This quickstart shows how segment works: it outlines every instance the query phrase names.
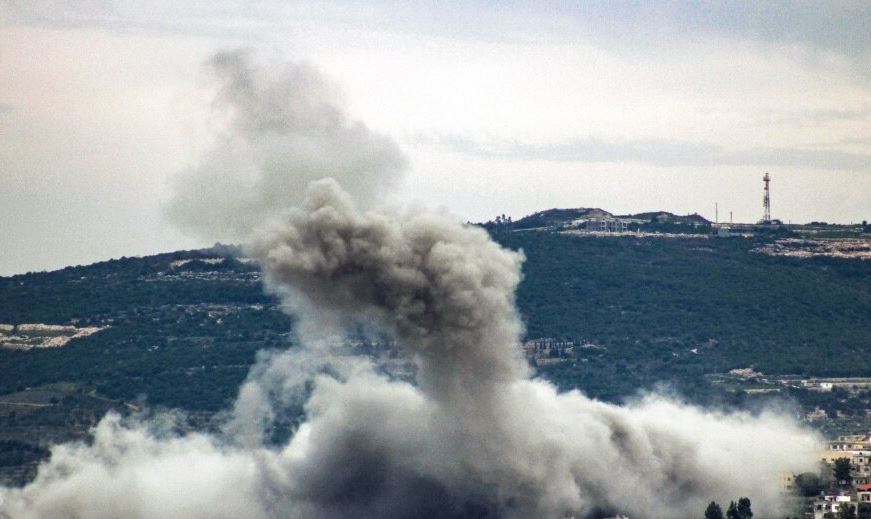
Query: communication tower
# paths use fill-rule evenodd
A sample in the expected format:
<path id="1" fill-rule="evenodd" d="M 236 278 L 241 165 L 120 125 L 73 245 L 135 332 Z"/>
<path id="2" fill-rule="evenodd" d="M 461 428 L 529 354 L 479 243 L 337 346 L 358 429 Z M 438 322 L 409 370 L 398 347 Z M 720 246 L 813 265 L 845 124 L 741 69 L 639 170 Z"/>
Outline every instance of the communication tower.
<path id="1" fill-rule="evenodd" d="M 763 202 L 764 214 L 763 218 L 762 223 L 767 223 L 771 222 L 770 207 L 770 191 L 769 189 L 770 177 L 768 172 L 766 172 L 763 178 L 764 186 L 764 195 Z"/>

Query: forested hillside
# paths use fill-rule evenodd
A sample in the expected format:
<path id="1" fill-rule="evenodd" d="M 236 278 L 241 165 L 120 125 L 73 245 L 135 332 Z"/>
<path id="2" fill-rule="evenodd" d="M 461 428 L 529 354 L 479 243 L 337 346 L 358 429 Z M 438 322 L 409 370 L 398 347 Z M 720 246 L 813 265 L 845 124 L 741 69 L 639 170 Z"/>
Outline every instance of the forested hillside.
<path id="1" fill-rule="evenodd" d="M 581 388 L 600 398 L 618 399 L 664 381 L 694 398 L 707 398 L 713 390 L 702 376 L 747 366 L 769 374 L 871 376 L 871 264 L 858 260 L 825 258 L 803 259 L 767 256 L 753 251 L 758 239 L 689 237 L 673 239 L 628 236 L 592 237 L 528 231 L 494 233 L 494 238 L 507 247 L 525 251 L 524 278 L 517 296 L 529 338 L 567 338 L 593 347 L 539 370 L 565 388 Z M 96 334 L 71 340 L 66 346 L 23 351 L 0 349 L 0 395 L 55 383 L 71 383 L 76 391 L 114 400 L 213 412 L 228 406 L 259 349 L 289 347 L 292 321 L 280 312 L 275 299 L 263 293 L 257 267 L 238 258 L 236 249 L 222 248 L 117 260 L 52 272 L 0 278 L 0 324 L 41 323 L 108 327 Z"/>
<path id="2" fill-rule="evenodd" d="M 581 237 L 554 233 L 516 232 L 494 234 L 504 246 L 523 250 L 527 258 L 517 301 L 526 320 L 528 337 L 568 337 L 604 346 L 584 362 L 564 363 L 546 372 L 564 386 L 579 387 L 611 399 L 658 381 L 676 381 L 692 385 L 695 392 L 702 374 L 749 366 L 766 373 L 812 375 L 871 376 L 871 265 L 868 261 L 830 258 L 801 259 L 769 256 L 751 251 L 759 244 L 752 238 L 707 238 L 657 239 L 631 237 Z"/>

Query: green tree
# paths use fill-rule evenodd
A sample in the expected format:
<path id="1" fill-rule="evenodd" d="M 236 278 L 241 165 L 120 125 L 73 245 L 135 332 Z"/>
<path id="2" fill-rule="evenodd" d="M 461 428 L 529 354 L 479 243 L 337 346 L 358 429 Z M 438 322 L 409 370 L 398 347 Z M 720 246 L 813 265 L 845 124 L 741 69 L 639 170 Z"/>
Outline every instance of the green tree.
<path id="1" fill-rule="evenodd" d="M 857 519 L 871 519 L 871 503 L 860 503 L 857 508 Z"/>
<path id="2" fill-rule="evenodd" d="M 736 503 L 733 501 L 731 501 L 726 514 L 727 519 L 740 519 L 738 512 Z"/>
<path id="3" fill-rule="evenodd" d="M 745 497 L 741 497 L 738 501 L 737 506 L 737 515 L 738 519 L 752 519 L 753 515 L 751 508 L 751 502 L 749 498 Z"/>
<path id="4" fill-rule="evenodd" d="M 712 501 L 707 507 L 704 515 L 705 519 L 725 519 L 721 508 L 716 502 Z"/>
<path id="5" fill-rule="evenodd" d="M 844 457 L 834 460 L 833 473 L 835 479 L 838 484 L 848 485 L 852 482 L 851 469 L 851 463 L 849 458 Z"/>
<path id="6" fill-rule="evenodd" d="M 796 489 L 797 494 L 804 497 L 811 497 L 817 495 L 823 488 L 819 475 L 812 472 L 808 472 L 797 475 L 795 479 Z"/>
<path id="7" fill-rule="evenodd" d="M 837 518 L 840 519 L 857 519 L 856 507 L 850 504 L 846 503 L 842 503 L 839 507 Z"/>

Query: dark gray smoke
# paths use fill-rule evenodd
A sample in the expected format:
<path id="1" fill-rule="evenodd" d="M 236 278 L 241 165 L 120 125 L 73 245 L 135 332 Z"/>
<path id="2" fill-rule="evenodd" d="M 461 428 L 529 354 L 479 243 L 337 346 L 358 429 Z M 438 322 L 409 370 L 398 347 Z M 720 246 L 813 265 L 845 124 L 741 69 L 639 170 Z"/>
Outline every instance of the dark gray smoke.
<path id="1" fill-rule="evenodd" d="M 407 160 L 393 141 L 368 129 L 362 122 L 352 120 L 346 111 L 340 94 L 313 66 L 303 63 L 274 63 L 269 66 L 262 65 L 250 51 L 235 50 L 217 53 L 206 64 L 216 90 L 212 103 L 215 121 L 222 121 L 214 146 L 189 170 L 178 175 L 173 197 L 165 208 L 168 217 L 184 231 L 213 240 L 237 241 L 245 239 L 255 227 L 289 207 L 299 204 L 306 185 L 311 181 L 326 177 L 337 178 L 357 200 L 367 205 L 380 199 L 397 184 L 406 168 Z"/>
<path id="2" fill-rule="evenodd" d="M 365 211 L 333 180 L 316 180 L 298 197 L 299 183 L 337 172 L 345 184 L 350 177 L 356 197 L 390 184 L 404 161 L 393 145 L 344 118 L 319 77 L 302 64 L 283 67 L 275 80 L 264 79 L 245 54 L 226 53 L 211 61 L 222 83 L 220 103 L 231 111 L 228 159 L 219 150 L 182 181 L 183 188 L 171 209 L 181 223 L 199 229 L 224 225 L 243 234 L 255 223 L 267 222 L 250 237 L 247 250 L 261 262 L 267 285 L 296 317 L 304 347 L 262 354 L 242 387 L 223 434 L 171 436 L 153 423 L 125 423 L 111 415 L 96 426 L 94 443 L 57 445 L 34 482 L 22 489 L 0 489 L 0 516 L 25 519 L 198 518 L 400 519 L 443 518 L 558 519 L 569 513 L 582 518 L 603 510 L 626 512 L 633 518 L 667 519 L 699 516 L 710 499 L 722 502 L 747 494 L 761 515 L 781 513 L 780 477 L 787 473 L 814 469 L 816 438 L 783 415 L 711 412 L 653 395 L 623 407 L 593 401 L 576 391 L 560 394 L 550 382 L 532 378 L 520 351 L 521 324 L 514 302 L 523 256 L 500 248 L 482 231 L 445 216 L 421 212 L 401 214 Z M 390 378 L 367 358 L 336 354 L 333 345 L 347 329 L 360 327 L 391 336 L 417 366 L 416 384 Z M 287 442 L 275 447 L 266 439 L 276 424 L 301 405 L 305 418 Z M 222 179 L 250 158 L 253 162 L 248 179 Z"/>
<path id="3" fill-rule="evenodd" d="M 463 401 L 503 390 L 499 385 L 525 377 L 527 369 L 518 344 L 521 328 L 514 304 L 514 291 L 520 279 L 521 256 L 498 247 L 483 230 L 460 226 L 452 220 L 423 213 L 402 218 L 374 213 L 359 214 L 350 198 L 330 179 L 311 184 L 303 207 L 292 210 L 284 221 L 255 235 L 248 252 L 260 260 L 267 284 L 282 295 L 293 312 L 321 322 L 327 319 L 346 324 L 350 320 L 365 320 L 395 335 L 400 344 L 416 356 L 420 368 L 418 381 L 422 389 L 436 398 Z"/>

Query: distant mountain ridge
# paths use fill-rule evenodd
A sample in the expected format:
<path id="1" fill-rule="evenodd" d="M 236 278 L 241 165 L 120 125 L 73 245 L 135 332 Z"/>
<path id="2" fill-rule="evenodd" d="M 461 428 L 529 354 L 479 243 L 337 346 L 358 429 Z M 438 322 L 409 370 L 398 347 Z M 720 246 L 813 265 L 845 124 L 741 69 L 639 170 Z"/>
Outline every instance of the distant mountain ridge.
<path id="1" fill-rule="evenodd" d="M 495 219 L 482 224 L 486 227 L 499 225 L 514 230 L 541 228 L 570 228 L 582 226 L 588 222 L 617 222 L 628 225 L 640 226 L 647 225 L 684 225 L 696 227 L 709 227 L 712 222 L 697 213 L 685 215 L 679 215 L 665 211 L 656 211 L 619 215 L 600 208 L 580 208 L 554 208 L 536 212 L 514 221 L 510 217 L 500 216 Z"/>

